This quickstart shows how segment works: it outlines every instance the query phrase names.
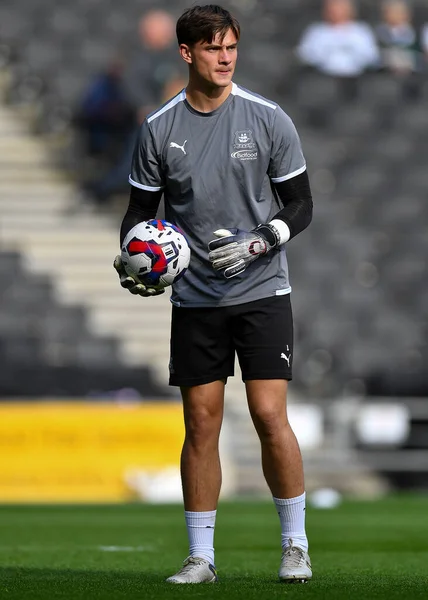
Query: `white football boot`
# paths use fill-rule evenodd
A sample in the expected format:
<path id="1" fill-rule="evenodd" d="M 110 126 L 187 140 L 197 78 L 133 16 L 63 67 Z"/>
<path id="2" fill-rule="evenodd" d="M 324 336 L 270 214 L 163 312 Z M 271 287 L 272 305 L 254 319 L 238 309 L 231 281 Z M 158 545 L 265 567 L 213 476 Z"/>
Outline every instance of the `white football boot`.
<path id="1" fill-rule="evenodd" d="M 182 568 L 174 575 L 166 579 L 167 583 L 182 584 L 213 583 L 218 581 L 217 574 L 215 567 L 206 560 L 202 558 L 194 557 L 189 557 L 184 562 Z"/>
<path id="2" fill-rule="evenodd" d="M 283 549 L 279 573 L 279 578 L 282 582 L 295 583 L 307 583 L 312 577 L 311 562 L 308 553 L 299 547 L 293 545 L 293 540 L 289 538 L 289 546 Z"/>

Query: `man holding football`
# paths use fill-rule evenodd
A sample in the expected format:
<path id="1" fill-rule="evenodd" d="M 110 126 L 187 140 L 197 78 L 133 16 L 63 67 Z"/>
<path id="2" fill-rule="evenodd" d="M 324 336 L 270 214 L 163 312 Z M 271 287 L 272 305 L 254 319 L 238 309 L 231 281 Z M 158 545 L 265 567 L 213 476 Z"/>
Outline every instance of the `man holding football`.
<path id="1" fill-rule="evenodd" d="M 235 351 L 238 356 L 252 420 L 260 439 L 263 471 L 280 519 L 282 550 L 279 577 L 283 582 L 308 581 L 312 576 L 305 526 L 305 496 L 302 460 L 298 444 L 287 418 L 286 401 L 288 381 L 292 378 L 293 328 L 285 244 L 309 225 L 312 217 L 312 197 L 299 137 L 291 120 L 277 104 L 236 85 L 232 80 L 236 64 L 240 27 L 236 19 L 221 6 L 209 5 L 188 8 L 178 20 L 176 29 L 180 54 L 189 67 L 188 87 L 146 118 L 141 127 L 132 162 L 130 203 L 121 225 L 121 243 L 132 226 L 155 217 L 163 193 L 166 219 L 183 230 L 191 249 L 191 260 L 187 273 L 172 286 L 170 385 L 181 386 L 186 434 L 181 459 L 183 495 L 190 550 L 181 570 L 166 580 L 172 583 L 200 583 L 217 581 L 214 563 L 214 530 L 221 478 L 218 444 L 223 415 L 225 383 L 233 375 Z M 127 275 L 119 256 L 114 260 L 121 284 L 133 294 L 155 296 L 160 290 L 142 285 Z"/>

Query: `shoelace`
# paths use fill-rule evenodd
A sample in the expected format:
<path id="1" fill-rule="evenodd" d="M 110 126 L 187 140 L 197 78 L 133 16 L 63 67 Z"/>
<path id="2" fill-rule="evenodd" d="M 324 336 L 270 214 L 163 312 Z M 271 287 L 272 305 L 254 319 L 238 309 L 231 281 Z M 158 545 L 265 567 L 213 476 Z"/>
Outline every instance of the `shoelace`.
<path id="1" fill-rule="evenodd" d="M 283 552 L 283 557 L 287 557 L 289 560 L 289 566 L 294 567 L 299 567 L 305 560 L 303 550 L 297 547 L 292 546 L 292 540 L 290 540 L 290 545 Z"/>
<path id="2" fill-rule="evenodd" d="M 201 559 L 193 557 L 189 557 L 184 561 L 182 569 L 180 570 L 180 574 L 185 574 L 187 573 L 195 566 L 203 564 L 203 559 Z"/>

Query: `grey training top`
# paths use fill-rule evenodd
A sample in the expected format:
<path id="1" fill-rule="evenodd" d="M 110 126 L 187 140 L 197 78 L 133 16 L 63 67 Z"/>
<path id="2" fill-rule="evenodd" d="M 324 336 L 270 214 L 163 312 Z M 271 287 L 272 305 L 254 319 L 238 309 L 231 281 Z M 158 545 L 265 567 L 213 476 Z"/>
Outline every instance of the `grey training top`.
<path id="1" fill-rule="evenodd" d="M 231 94 L 219 108 L 209 113 L 201 113 L 192 108 L 186 100 L 185 89 L 147 118 L 141 127 L 133 158 L 129 181 L 133 186 L 150 191 L 164 190 L 165 218 L 182 229 L 188 240 L 192 253 L 189 267 L 184 276 L 173 285 L 171 300 L 175 305 L 186 307 L 235 305 L 275 295 L 283 295 L 291 291 L 285 250 L 282 246 L 257 259 L 242 274 L 227 280 L 221 271 L 214 271 L 208 259 L 208 242 L 214 238 L 213 231 L 222 228 L 237 228 L 250 230 L 261 223 L 269 222 L 280 208 L 271 183 L 285 181 L 305 171 L 306 166 L 298 135 L 292 121 L 277 104 L 233 84 Z"/>

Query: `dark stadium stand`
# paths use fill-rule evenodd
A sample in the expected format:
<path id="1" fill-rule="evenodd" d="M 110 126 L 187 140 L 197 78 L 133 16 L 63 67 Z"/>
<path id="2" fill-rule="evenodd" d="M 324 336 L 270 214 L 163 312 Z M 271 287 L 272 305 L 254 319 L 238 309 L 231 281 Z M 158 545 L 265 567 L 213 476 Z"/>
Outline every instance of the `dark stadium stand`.
<path id="1" fill-rule="evenodd" d="M 58 397 L 119 396 L 120 390 L 125 397 L 131 394 L 144 398 L 169 398 L 170 391 L 155 383 L 148 367 L 134 368 L 125 367 L 120 361 L 116 340 L 96 336 L 89 332 L 84 311 L 80 306 L 61 306 L 55 300 L 48 277 L 28 273 L 23 270 L 19 254 L 0 252 L 0 279 L 2 283 L 0 294 L 0 360 L 2 367 L 0 371 L 0 397 L 38 397 L 51 396 Z"/>
<path id="2" fill-rule="evenodd" d="M 234 2 L 244 30 L 236 81 L 279 102 L 297 123 L 307 158 L 315 203 L 314 220 L 309 230 L 289 244 L 297 340 L 295 384 L 310 395 L 330 396 L 342 393 L 350 385 L 358 382 L 374 393 L 428 394 L 428 378 L 424 374 L 428 351 L 428 237 L 425 230 L 428 217 L 427 188 L 428 74 L 413 79 L 409 95 L 409 81 L 386 73 L 371 73 L 361 78 L 350 96 L 339 82 L 298 66 L 293 50 L 305 26 L 319 17 L 319 0 Z M 135 21 L 149 3 L 124 0 L 118 9 L 112 1 L 88 0 L 73 3 L 55 0 L 31 0 L 18 6 L 11 0 L 3 0 L 0 9 L 0 62 L 8 63 L 11 76 L 8 99 L 12 103 L 31 103 L 38 107 L 33 129 L 45 135 L 68 127 L 75 107 L 90 76 L 106 63 L 115 47 L 132 51 Z M 64 350 L 68 364 L 81 365 L 96 359 L 94 370 L 113 363 L 116 351 L 113 343 L 93 339 L 84 352 L 72 335 L 76 321 L 81 329 L 84 316 L 78 309 L 62 309 L 53 306 L 48 319 L 37 311 L 51 300 L 48 280 L 33 281 L 31 299 L 25 292 L 26 282 L 14 279 L 6 297 L 2 297 L 3 315 L 0 319 L 1 348 L 13 337 L 8 351 L 24 364 L 46 352 L 47 344 L 59 344 L 65 333 L 71 336 Z M 378 3 L 362 2 L 361 16 L 373 24 L 378 19 Z M 416 25 L 428 21 L 426 1 L 413 2 Z M 17 258 L 9 256 L 0 263 L 6 277 Z M 177 1 L 172 10 L 177 14 L 190 3 Z M 157 6 L 173 7 L 169 2 L 158 2 Z"/>

